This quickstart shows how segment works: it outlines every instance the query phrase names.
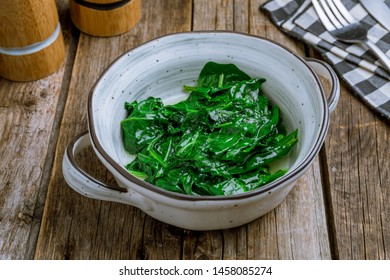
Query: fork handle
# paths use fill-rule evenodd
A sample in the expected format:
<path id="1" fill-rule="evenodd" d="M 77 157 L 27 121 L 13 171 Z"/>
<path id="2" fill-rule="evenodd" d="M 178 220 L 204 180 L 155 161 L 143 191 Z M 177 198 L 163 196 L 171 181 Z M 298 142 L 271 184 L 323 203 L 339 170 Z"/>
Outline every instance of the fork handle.
<path id="1" fill-rule="evenodd" d="M 379 59 L 389 72 L 390 70 L 390 58 L 378 47 L 372 42 L 369 40 L 367 40 L 364 42 L 368 48 L 376 54 Z"/>

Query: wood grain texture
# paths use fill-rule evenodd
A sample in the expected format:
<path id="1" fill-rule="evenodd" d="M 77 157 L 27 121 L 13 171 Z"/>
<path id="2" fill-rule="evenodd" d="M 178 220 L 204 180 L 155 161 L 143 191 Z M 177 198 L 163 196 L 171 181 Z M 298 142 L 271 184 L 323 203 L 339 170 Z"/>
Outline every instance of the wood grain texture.
<path id="1" fill-rule="evenodd" d="M 335 257 L 342 259 L 390 259 L 390 229 L 389 225 L 390 217 L 390 209 L 388 201 L 390 190 L 389 162 L 390 146 L 390 127 L 383 121 L 379 119 L 358 100 L 343 87 L 340 101 L 332 117 L 331 125 L 326 142 L 326 169 L 329 187 L 329 200 L 333 224 L 334 245 Z"/>
<path id="2" fill-rule="evenodd" d="M 202 0 L 190 1 L 153 1 L 153 9 L 144 9 L 140 24 L 127 34 L 108 40 L 81 35 L 70 88 L 60 133 L 45 212 L 36 251 L 35 258 L 40 259 L 184 259 L 326 259 L 330 258 L 318 161 L 297 184 L 297 187 L 279 207 L 267 215 L 245 226 L 228 230 L 199 232 L 180 229 L 155 220 L 133 207 L 88 199 L 72 191 L 63 180 L 60 169 L 63 151 L 66 145 L 75 134 L 86 129 L 86 94 L 105 66 L 123 51 L 142 42 L 170 32 L 190 30 L 192 21 L 192 30 L 234 30 L 272 37 L 278 33 L 258 10 L 259 5 L 264 1 L 206 1 Z M 92 175 L 104 181 L 114 183 L 113 178 L 90 151 L 79 160 Z M 303 46 L 280 35 L 282 42 L 302 54 Z M 100 49 L 106 51 L 99 51 L 93 56 L 91 49 Z M 152 4 L 144 1 L 145 7 Z"/>
<path id="3" fill-rule="evenodd" d="M 34 0 L 0 0 L 0 17 L 1 21 L 0 36 L 0 47 L 10 48 L 19 47 L 23 47 L 46 40 L 56 29 L 58 22 L 58 14 L 55 0 L 42 0 L 38 1 Z"/>
<path id="4" fill-rule="evenodd" d="M 62 33 L 61 31 L 56 40 L 51 44 L 40 51 L 25 55 L 10 55 L 0 54 L 0 76 L 13 81 L 19 81 L 24 82 L 38 80 L 46 77 L 58 70 L 64 61 L 65 53 L 65 46 Z"/>
<path id="5" fill-rule="evenodd" d="M 64 64 L 57 72 L 44 79 L 33 82 L 25 83 L 12 82 L 0 78 L 0 159 L 0 214 L 0 259 L 25 259 L 30 245 L 30 238 L 35 226 L 34 221 L 37 214 L 37 201 L 39 192 L 44 188 L 41 184 L 45 162 L 53 130 L 53 125 L 56 114 L 56 110 L 66 69 Z M 69 30 L 64 32 L 65 44 L 67 51 L 74 37 L 69 35 Z M 66 9 L 60 2 L 59 10 Z M 35 240 L 31 240 L 35 244 Z"/>
<path id="6" fill-rule="evenodd" d="M 63 152 L 70 139 L 86 129 L 86 104 L 89 90 L 104 69 L 118 56 L 124 52 L 146 41 L 168 33 L 189 30 L 191 23 L 191 1 L 173 0 L 158 1 L 144 0 L 143 5 L 154 9 L 143 9 L 140 23 L 135 28 L 124 34 L 116 37 L 104 38 L 93 37 L 82 34 L 80 38 L 71 82 L 70 86 L 54 162 L 52 177 L 50 181 L 43 221 L 35 255 L 35 259 L 177 259 L 181 257 L 181 230 L 156 221 L 133 207 L 114 203 L 97 201 L 83 197 L 69 188 L 62 177 L 61 166 Z M 113 180 L 111 176 L 92 153 L 81 159 L 81 163 L 89 163 L 91 175 L 109 182 Z"/>
<path id="7" fill-rule="evenodd" d="M 141 14 L 141 0 L 133 0 L 122 6 L 114 9 L 104 10 L 94 9 L 81 5 L 74 0 L 70 0 L 70 10 L 72 21 L 81 31 L 94 36 L 115 36 L 127 32 L 139 22 Z"/>
<path id="8" fill-rule="evenodd" d="M 195 30 L 233 30 L 269 38 L 286 46 L 299 55 L 318 56 L 312 52 L 306 53 L 303 44 L 287 36 L 277 29 L 258 8 L 265 0 L 142 0 L 141 20 L 133 29 L 119 36 L 102 38 L 80 34 L 70 21 L 68 0 L 57 0 L 66 48 L 66 62 L 54 75 L 35 82 L 17 84 L 0 78 L 0 203 L 0 259 L 184 259 L 188 260 L 217 259 L 390 259 L 390 176 L 389 161 L 390 125 L 372 114 L 361 101 L 357 100 L 347 88 L 342 88 L 340 103 L 332 114 L 329 132 L 319 156 L 281 205 L 266 215 L 242 227 L 216 231 L 196 231 L 184 230 L 155 220 L 136 208 L 126 205 L 89 199 L 73 191 L 66 183 L 62 175 L 62 157 L 66 146 L 74 136 L 86 130 L 86 105 L 89 91 L 103 70 L 120 54 L 147 41 L 172 32 Z M 77 159 L 80 165 L 93 176 L 110 184 L 115 184 L 115 180 L 89 148 L 81 153 Z"/>
<path id="9" fill-rule="evenodd" d="M 16 1 L 1 0 L 0 4 L 1 8 L 0 13 L 0 46 L 7 49 L 29 47 L 47 40 L 54 34 L 58 25 L 58 15 L 55 0 L 31 1 Z M 40 50 L 36 50 L 31 53 L 25 53 L 16 55 L 7 53 L 0 52 L 0 76 L 13 81 L 34 81 L 45 77 L 58 70 L 64 60 L 65 52 L 64 40 L 61 31 L 52 43 Z"/>
<path id="10" fill-rule="evenodd" d="M 234 25 L 233 18 L 233 0 L 220 0 L 212 1 L 198 0 L 194 0 L 193 23 L 192 30 L 196 31 L 201 30 L 233 30 Z"/>
<path id="11" fill-rule="evenodd" d="M 189 232 L 185 240 L 184 247 L 189 254 L 188 259 L 307 259 L 327 259 L 331 258 L 327 232 L 325 212 L 323 201 L 322 184 L 318 161 L 316 161 L 307 173 L 297 183 L 295 188 L 281 205 L 270 213 L 251 223 L 240 228 L 224 231 L 220 233 L 213 232 L 197 233 L 193 241 Z M 225 1 L 201 1 L 194 1 L 194 30 L 215 29 L 229 29 L 241 32 L 246 32 L 275 40 L 283 44 L 299 54 L 304 55 L 303 45 L 289 39 L 279 32 L 258 9 L 263 1 L 249 1 L 245 0 Z M 219 9 L 222 5 L 226 9 Z"/>

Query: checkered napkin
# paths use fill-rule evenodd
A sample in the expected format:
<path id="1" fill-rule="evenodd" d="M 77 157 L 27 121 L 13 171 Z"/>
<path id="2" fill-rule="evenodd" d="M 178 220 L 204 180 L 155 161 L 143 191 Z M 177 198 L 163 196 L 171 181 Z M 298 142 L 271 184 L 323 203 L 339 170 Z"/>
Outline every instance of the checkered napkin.
<path id="1" fill-rule="evenodd" d="M 322 25 L 310 0 L 270 0 L 261 6 L 260 9 L 268 14 L 275 25 L 288 34 L 305 42 L 314 47 L 334 69 L 339 76 L 350 88 L 356 95 L 361 100 L 376 113 L 385 119 L 390 120 L 390 74 L 381 64 L 369 49 L 356 44 L 346 44 L 335 39 Z M 367 12 L 357 0 L 342 0 L 342 2 L 355 18 L 368 27 L 368 38 L 375 43 L 379 48 L 390 56 L 390 32 L 383 27 L 371 16 Z M 385 0 L 384 2 L 390 7 L 390 0 Z"/>

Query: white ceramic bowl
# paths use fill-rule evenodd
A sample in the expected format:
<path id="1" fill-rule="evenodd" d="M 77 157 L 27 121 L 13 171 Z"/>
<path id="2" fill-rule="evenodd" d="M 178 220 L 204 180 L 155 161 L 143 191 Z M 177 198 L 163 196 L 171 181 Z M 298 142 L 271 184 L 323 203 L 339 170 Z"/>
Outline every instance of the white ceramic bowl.
<path id="1" fill-rule="evenodd" d="M 293 187 L 294 183 L 308 168 L 318 153 L 326 135 L 329 123 L 329 114 L 336 106 L 339 95 L 339 82 L 331 68 L 325 63 L 315 60 L 305 60 L 279 44 L 263 38 L 238 33 L 224 32 L 189 32 L 167 35 L 146 43 L 124 54 L 111 64 L 97 81 L 90 93 L 88 107 L 88 119 L 89 131 L 76 137 L 68 146 L 63 159 L 63 174 L 70 187 L 87 197 L 124 203 L 137 207 L 158 220 L 187 229 L 206 230 L 229 228 L 245 224 L 263 215 L 279 205 Z M 126 117 L 124 102 L 144 99 L 150 96 L 160 97 L 168 104 L 187 97 L 182 90 L 183 85 L 194 84 L 201 69 L 208 60 L 220 63 L 233 63 L 253 77 L 263 77 L 268 79 L 262 88 L 271 101 L 279 106 L 288 130 L 299 129 L 299 142 L 290 155 L 288 164 L 289 172 L 281 178 L 263 187 L 247 193 L 229 196 L 212 196 L 196 197 L 174 193 L 156 187 L 132 176 L 124 167 L 132 158 L 123 149 L 120 121 Z M 113 175 L 119 186 L 111 187 L 89 176 L 76 165 L 74 157 L 88 145 L 92 145 L 95 153 Z M 330 97 L 327 99 L 317 73 L 328 79 L 332 86 Z"/>

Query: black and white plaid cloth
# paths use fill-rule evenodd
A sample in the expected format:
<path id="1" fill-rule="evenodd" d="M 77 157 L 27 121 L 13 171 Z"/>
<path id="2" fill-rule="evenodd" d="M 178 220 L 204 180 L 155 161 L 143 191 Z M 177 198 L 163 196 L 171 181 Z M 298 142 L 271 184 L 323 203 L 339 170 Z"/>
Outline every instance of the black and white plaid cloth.
<path id="1" fill-rule="evenodd" d="M 390 120 L 390 73 L 386 70 L 372 53 L 368 49 L 356 44 L 346 44 L 335 39 L 330 33 L 326 31 L 319 19 L 310 0 L 270 0 L 261 6 L 260 9 L 268 14 L 274 24 L 286 33 L 313 46 L 333 68 L 339 76 L 354 93 L 377 114 L 385 119 Z M 375 44 L 390 57 L 390 32 L 383 27 L 371 16 L 367 12 L 357 0 L 342 0 L 342 2 L 355 18 L 367 27 L 369 39 L 375 43 Z M 385 0 L 384 2 L 390 7 L 390 0 Z"/>

